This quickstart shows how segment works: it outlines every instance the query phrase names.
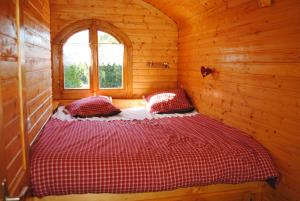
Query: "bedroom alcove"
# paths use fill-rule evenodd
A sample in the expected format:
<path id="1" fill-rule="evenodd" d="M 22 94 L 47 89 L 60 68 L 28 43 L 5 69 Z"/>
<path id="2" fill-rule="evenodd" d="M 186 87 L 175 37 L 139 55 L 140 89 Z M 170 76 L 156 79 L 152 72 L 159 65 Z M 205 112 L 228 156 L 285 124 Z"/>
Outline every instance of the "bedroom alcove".
<path id="1" fill-rule="evenodd" d="M 0 0 L 0 171 L 0 181 L 6 180 L 5 186 L 8 191 L 7 197 L 17 197 L 24 194 L 27 200 L 117 200 L 168 200 L 283 201 L 300 201 L 300 195 L 300 108 L 300 2 L 296 0 L 131 0 L 73 0 Z M 141 97 L 153 92 L 171 90 L 177 88 L 183 88 L 198 112 L 227 126 L 235 128 L 249 136 L 264 147 L 270 155 L 280 175 L 273 187 L 265 181 L 245 182 L 233 185 L 229 184 L 204 185 L 146 193 L 102 193 L 73 195 L 33 196 L 30 189 L 25 193 L 26 188 L 31 182 L 31 164 L 32 149 L 57 106 L 68 104 L 75 100 L 89 96 L 98 95 L 112 96 L 113 103 L 120 109 L 146 105 Z M 64 46 L 70 38 L 84 30 L 84 46 L 92 52 L 87 56 L 89 73 L 84 79 L 90 85 L 84 89 L 75 89 L 77 85 L 70 90 L 66 89 L 64 73 Z M 102 51 L 110 45 L 116 48 L 111 51 L 124 53 L 123 62 L 119 60 L 123 74 L 119 85 L 105 85 L 104 73 L 97 66 L 101 61 Z M 213 69 L 213 73 L 202 77 L 201 70 L 202 65 L 206 69 Z M 0 201 L 8 200 L 0 195 Z M 71 59 L 79 59 L 80 55 Z M 2 186 L 1 195 L 4 190 Z"/>

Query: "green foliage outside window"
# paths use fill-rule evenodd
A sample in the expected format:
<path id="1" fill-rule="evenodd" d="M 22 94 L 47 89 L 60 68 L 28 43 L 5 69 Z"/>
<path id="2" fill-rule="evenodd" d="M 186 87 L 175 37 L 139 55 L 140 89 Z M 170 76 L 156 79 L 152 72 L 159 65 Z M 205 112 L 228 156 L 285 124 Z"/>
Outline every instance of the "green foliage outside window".
<path id="1" fill-rule="evenodd" d="M 122 65 L 118 65 L 114 63 L 113 65 L 108 64 L 106 65 L 102 64 L 101 66 L 100 64 L 99 70 L 100 88 L 121 88 L 122 86 Z"/>
<path id="2" fill-rule="evenodd" d="M 78 64 L 74 64 L 64 67 L 64 87 L 67 88 L 88 88 L 89 86 L 89 66 L 86 64 L 80 63 Z"/>
<path id="3" fill-rule="evenodd" d="M 89 68 L 87 64 L 80 63 L 78 64 L 74 64 L 64 67 L 64 86 L 66 89 L 79 88 L 89 88 Z M 113 65 L 108 64 L 106 65 L 102 64 L 99 68 L 99 79 L 100 88 L 122 88 L 122 65 L 113 64 Z"/>

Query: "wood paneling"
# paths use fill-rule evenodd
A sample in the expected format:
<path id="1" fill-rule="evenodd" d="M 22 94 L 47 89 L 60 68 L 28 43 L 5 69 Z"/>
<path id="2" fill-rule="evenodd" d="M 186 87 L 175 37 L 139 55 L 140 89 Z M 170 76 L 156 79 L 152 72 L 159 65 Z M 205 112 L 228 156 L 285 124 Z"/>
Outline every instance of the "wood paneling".
<path id="1" fill-rule="evenodd" d="M 93 0 L 84 1 L 76 0 L 71 3 L 67 0 L 53 0 L 51 3 L 51 34 L 52 40 L 64 28 L 70 24 L 83 19 L 96 19 L 108 22 L 117 27 L 128 36 L 131 41 L 133 47 L 132 76 L 132 97 L 126 98 L 139 97 L 145 93 L 164 88 L 173 88 L 177 86 L 177 47 L 178 33 L 176 24 L 169 18 L 153 7 L 141 0 L 118 0 L 114 1 L 100 0 L 95 1 Z M 149 68 L 146 64 L 151 60 L 158 62 L 166 62 L 170 63 L 170 69 L 165 69 Z M 54 98 L 59 100 L 59 98 L 54 90 Z M 58 83 L 54 82 L 52 87 L 55 89 Z"/>
<path id="2" fill-rule="evenodd" d="M 37 1 L 33 0 L 25 0 L 23 8 L 23 21 L 22 25 L 24 32 L 23 44 L 24 58 L 22 65 L 24 77 L 23 86 L 25 93 L 25 97 L 27 128 L 29 143 L 34 139 L 51 114 L 52 106 L 52 92 L 51 88 L 52 84 L 51 79 L 51 56 L 50 33 L 50 6 L 48 0 L 41 0 Z"/>
<path id="3" fill-rule="evenodd" d="M 50 16 L 49 11 L 50 9 L 48 0 L 40 0 L 38 1 L 32 0 L 10 1 L 1 1 L 0 8 L 0 90 L 0 126 L 1 131 L 0 134 L 1 143 L 0 148 L 1 173 L 0 175 L 1 183 L 3 178 L 7 179 L 10 196 L 17 195 L 23 186 L 27 184 L 28 168 L 28 133 L 30 141 L 39 131 L 46 121 L 50 114 L 48 108 L 51 108 L 52 97 L 51 96 L 51 73 L 50 58 L 51 54 L 50 47 Z M 31 126 L 27 126 L 26 119 L 30 122 Z M 41 85 L 43 87 L 36 87 Z"/>
<path id="4" fill-rule="evenodd" d="M 288 200 L 295 201 L 300 199 L 300 123 L 300 12 L 300 2 L 296 0 L 285 1 L 281 0 L 268 1 L 260 0 L 200 0 L 171 1 L 167 0 L 145 0 L 160 9 L 177 22 L 179 29 L 179 49 L 178 70 L 179 84 L 185 88 L 200 112 L 246 132 L 257 140 L 269 150 L 282 176 L 276 190 L 265 188 L 263 200 Z M 203 79 L 200 73 L 200 66 L 209 66 L 216 69 L 216 73 Z M 259 4 L 266 2 L 270 7 L 261 8 Z"/>
<path id="5" fill-rule="evenodd" d="M 17 11 L 18 7 L 16 1 L 1 1 L 0 8 L 0 83 L 0 92 L 1 96 L 0 105 L 0 135 L 1 145 L 0 150 L 1 154 L 0 162 L 1 160 L 1 169 L 0 178 L 2 183 L 2 179 L 6 178 L 9 186 L 9 190 L 13 194 L 17 194 L 21 185 L 25 179 L 24 175 L 25 171 L 25 164 L 23 160 L 22 137 L 23 133 L 21 133 L 20 110 L 19 84 L 19 55 L 18 46 L 20 41 L 18 35 L 18 24 L 17 20 L 18 16 Z"/>
<path id="6" fill-rule="evenodd" d="M 94 94 L 107 95 L 116 98 L 118 97 L 127 98 L 132 96 L 132 52 L 133 48 L 130 40 L 126 34 L 112 24 L 105 21 L 93 19 L 86 19 L 75 22 L 69 25 L 59 32 L 56 36 L 52 41 L 52 63 L 53 83 L 57 83 L 53 87 L 53 91 L 56 99 L 75 99 L 82 98 L 88 96 L 85 94 Z M 91 53 L 90 82 L 90 89 L 79 89 L 81 90 L 64 89 L 64 71 L 63 58 L 61 54 L 63 51 L 63 45 L 67 40 L 67 39 L 80 30 L 89 30 L 89 37 Z M 98 46 L 97 31 L 99 30 L 108 33 L 113 36 L 124 45 L 123 75 L 123 89 L 98 89 L 99 84 L 98 61 Z"/>

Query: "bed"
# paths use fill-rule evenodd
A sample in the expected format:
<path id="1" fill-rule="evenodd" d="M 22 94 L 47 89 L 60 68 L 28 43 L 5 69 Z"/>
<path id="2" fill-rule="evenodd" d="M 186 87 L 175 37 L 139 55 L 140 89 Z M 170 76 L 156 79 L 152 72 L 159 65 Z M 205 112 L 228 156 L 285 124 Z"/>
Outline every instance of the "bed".
<path id="1" fill-rule="evenodd" d="M 144 200 L 146 195 L 149 200 L 152 196 L 154 200 L 169 200 L 164 196 L 171 194 L 178 197 L 200 192 L 204 188 L 211 192 L 218 192 L 218 188 L 224 193 L 228 188 L 230 192 L 238 189 L 242 196 L 251 197 L 251 192 L 259 193 L 265 180 L 277 178 L 278 173 L 268 152 L 257 142 L 240 131 L 230 127 L 196 112 L 181 114 L 152 115 L 142 108 L 124 110 L 116 117 L 110 118 L 80 118 L 74 119 L 63 113 L 61 109 L 52 117 L 32 147 L 31 162 L 31 185 L 34 196 L 54 199 L 50 196 L 62 196 L 60 200 L 65 198 L 74 199 L 67 196 L 75 194 L 90 195 L 101 195 L 94 200 L 120 200 L 124 199 L 131 200 Z M 209 186 L 220 186 L 215 188 Z"/>

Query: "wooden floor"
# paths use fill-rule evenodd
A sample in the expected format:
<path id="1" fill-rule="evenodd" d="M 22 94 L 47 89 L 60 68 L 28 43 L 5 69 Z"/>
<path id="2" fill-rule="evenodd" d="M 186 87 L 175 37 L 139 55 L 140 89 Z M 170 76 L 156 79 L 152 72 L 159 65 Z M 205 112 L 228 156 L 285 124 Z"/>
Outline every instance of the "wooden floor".
<path id="1" fill-rule="evenodd" d="M 86 194 L 76 195 L 54 196 L 48 196 L 41 198 L 33 197 L 28 200 L 31 201 L 81 201 L 85 200 L 92 201 L 152 201 L 261 201 L 262 190 L 265 184 L 264 182 L 250 182 L 248 183 L 238 184 L 234 185 L 228 184 L 222 184 L 205 186 L 197 187 L 183 188 L 175 190 L 169 191 L 158 192 L 144 193 L 122 194 Z"/>

